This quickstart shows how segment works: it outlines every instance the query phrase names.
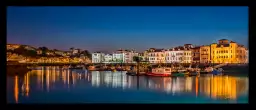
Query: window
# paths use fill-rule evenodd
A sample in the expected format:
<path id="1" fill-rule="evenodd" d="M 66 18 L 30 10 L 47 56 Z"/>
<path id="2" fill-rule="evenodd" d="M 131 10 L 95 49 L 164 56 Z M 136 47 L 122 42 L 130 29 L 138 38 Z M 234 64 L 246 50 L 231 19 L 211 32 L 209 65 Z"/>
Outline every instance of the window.
<path id="1" fill-rule="evenodd" d="M 232 49 L 231 52 L 232 54 Z"/>
<path id="2" fill-rule="evenodd" d="M 232 54 L 231 57 L 232 59 Z"/>

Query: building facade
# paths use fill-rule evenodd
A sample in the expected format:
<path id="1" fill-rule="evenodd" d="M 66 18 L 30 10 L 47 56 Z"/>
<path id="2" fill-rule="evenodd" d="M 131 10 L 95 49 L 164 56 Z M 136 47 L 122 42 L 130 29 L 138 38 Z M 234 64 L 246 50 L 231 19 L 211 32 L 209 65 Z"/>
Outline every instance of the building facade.
<path id="1" fill-rule="evenodd" d="M 6 46 L 7 50 L 13 50 L 18 48 L 22 45 L 16 44 L 7 44 L 7 48 Z"/>
<path id="2" fill-rule="evenodd" d="M 183 56 L 181 64 L 182 63 L 192 63 L 192 50 L 188 48 L 184 48 Z"/>
<path id="3" fill-rule="evenodd" d="M 104 62 L 105 58 L 104 57 L 105 54 L 100 52 L 94 52 L 96 53 L 92 53 L 92 63 L 100 63 Z"/>
<path id="4" fill-rule="evenodd" d="M 127 50 L 119 49 L 119 51 L 118 49 L 116 53 L 124 53 L 124 61 L 122 62 L 127 63 L 134 63 L 133 58 L 134 56 L 138 56 L 139 54 L 134 50 Z"/>
<path id="5" fill-rule="evenodd" d="M 191 48 L 192 54 L 192 62 L 195 63 L 200 63 L 200 46 L 195 47 Z"/>
<path id="6" fill-rule="evenodd" d="M 200 47 L 200 63 L 210 63 L 211 59 L 210 57 L 211 53 L 210 55 L 211 49 L 210 51 L 210 46 L 206 45 L 204 45 Z"/>
<path id="7" fill-rule="evenodd" d="M 104 60 L 105 58 L 104 63 L 109 63 L 113 61 L 113 55 L 111 54 L 105 54 L 104 58 Z"/>
<path id="8" fill-rule="evenodd" d="M 244 63 L 249 63 L 249 52 L 247 48 L 246 50 L 246 62 Z"/>
<path id="9" fill-rule="evenodd" d="M 118 63 L 125 63 L 125 53 L 113 53 L 113 62 Z"/>
<path id="10" fill-rule="evenodd" d="M 166 56 L 166 63 L 178 63 L 179 62 L 179 58 L 176 56 L 180 55 L 177 53 L 182 53 L 180 51 L 176 50 L 174 49 L 176 48 L 171 48 L 173 49 L 170 49 L 165 52 Z"/>
<path id="11" fill-rule="evenodd" d="M 156 49 L 152 48 L 150 49 L 149 50 L 149 55 L 148 53 L 149 57 L 149 62 L 152 63 L 165 63 L 166 62 L 165 59 L 165 50 L 163 49 Z"/>
<path id="12" fill-rule="evenodd" d="M 230 42 L 226 39 L 222 39 L 220 40 L 219 40 L 218 44 L 216 43 L 211 44 L 211 58 L 213 63 L 246 63 L 246 51 L 247 49 L 243 46 L 242 46 L 237 43 L 233 41 L 230 41 Z"/>

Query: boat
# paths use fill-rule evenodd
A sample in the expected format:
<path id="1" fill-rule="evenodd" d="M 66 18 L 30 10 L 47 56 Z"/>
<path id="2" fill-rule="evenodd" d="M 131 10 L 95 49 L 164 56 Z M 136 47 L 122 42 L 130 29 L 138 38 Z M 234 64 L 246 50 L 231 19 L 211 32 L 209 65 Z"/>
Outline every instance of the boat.
<path id="1" fill-rule="evenodd" d="M 190 73 L 189 71 L 189 76 L 196 76 L 200 75 L 200 72 L 198 71 L 191 71 Z"/>
<path id="2" fill-rule="evenodd" d="M 208 74 L 212 72 L 213 71 L 213 67 L 208 67 L 204 70 L 199 72 L 201 73 L 199 74 Z"/>
<path id="3" fill-rule="evenodd" d="M 171 70 L 173 69 L 166 67 L 157 67 L 159 68 L 154 68 L 153 67 L 152 72 L 147 72 L 146 75 L 149 76 L 163 76 L 161 77 L 171 76 L 172 75 L 172 71 Z"/>
<path id="4" fill-rule="evenodd" d="M 190 73 L 186 71 L 187 72 L 176 72 L 172 73 L 172 76 L 178 77 L 179 76 L 189 76 Z"/>
<path id="5" fill-rule="evenodd" d="M 93 71 L 96 70 L 95 67 L 96 66 L 89 66 L 88 69 L 89 71 Z"/>
<path id="6" fill-rule="evenodd" d="M 135 76 L 137 75 L 136 72 L 127 72 L 126 75 Z"/>
<path id="7" fill-rule="evenodd" d="M 211 74 L 216 75 L 225 75 L 223 73 L 223 69 L 221 68 L 217 68 L 219 69 L 214 69 L 211 73 Z"/>

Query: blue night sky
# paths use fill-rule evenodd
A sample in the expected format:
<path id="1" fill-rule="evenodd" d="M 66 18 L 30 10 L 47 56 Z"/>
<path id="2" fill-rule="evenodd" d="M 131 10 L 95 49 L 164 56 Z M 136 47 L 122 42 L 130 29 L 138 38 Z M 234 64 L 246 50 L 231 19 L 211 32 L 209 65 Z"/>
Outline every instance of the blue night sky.
<path id="1" fill-rule="evenodd" d="M 99 51 L 106 51 L 111 52 L 121 48 L 135 49 L 141 51 L 152 47 L 159 48 L 170 48 L 176 46 L 180 46 L 189 43 L 197 45 L 203 45 L 212 43 L 223 38 L 235 41 L 246 46 L 248 45 L 248 7 L 145 7 L 147 6 L 139 7 L 116 7 L 118 6 L 112 7 L 69 7 L 60 6 L 56 7 L 7 7 L 7 43 L 16 44 L 25 44 L 37 47 L 41 46 L 45 46 L 51 49 L 57 48 L 55 49 L 67 50 L 71 47 L 90 50 L 90 52 Z"/>

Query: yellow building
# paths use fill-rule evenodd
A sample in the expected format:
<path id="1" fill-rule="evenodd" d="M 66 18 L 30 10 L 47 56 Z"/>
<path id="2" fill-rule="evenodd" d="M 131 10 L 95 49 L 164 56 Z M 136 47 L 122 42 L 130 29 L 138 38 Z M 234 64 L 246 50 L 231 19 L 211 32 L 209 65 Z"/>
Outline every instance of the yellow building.
<path id="1" fill-rule="evenodd" d="M 220 40 L 219 40 L 218 44 L 216 43 L 211 44 L 211 62 L 214 63 L 246 63 L 246 48 L 244 46 L 240 45 L 235 42 L 231 41 L 230 42 L 226 39 L 222 39 Z"/>
<path id="2" fill-rule="evenodd" d="M 211 49 L 210 51 L 210 46 L 204 45 L 206 46 L 201 46 L 200 49 L 200 63 L 209 63 L 211 59 L 210 58 L 211 54 L 210 56 Z"/>

